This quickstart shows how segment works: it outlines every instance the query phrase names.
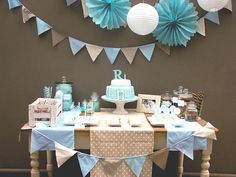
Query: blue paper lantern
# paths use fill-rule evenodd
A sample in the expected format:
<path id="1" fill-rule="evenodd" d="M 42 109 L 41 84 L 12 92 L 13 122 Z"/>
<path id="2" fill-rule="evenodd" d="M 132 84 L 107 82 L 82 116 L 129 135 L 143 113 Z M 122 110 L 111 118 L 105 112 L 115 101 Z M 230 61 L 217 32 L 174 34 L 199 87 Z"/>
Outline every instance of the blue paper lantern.
<path id="1" fill-rule="evenodd" d="M 154 30 L 153 35 L 160 43 L 165 45 L 172 46 L 182 45 L 186 46 L 187 43 L 190 39 L 196 33 L 197 25 L 198 14 L 193 5 L 193 3 L 189 3 L 189 0 L 160 0 L 160 2 L 154 5 L 157 10 L 159 15 L 159 23 L 156 29 Z"/>
<path id="2" fill-rule="evenodd" d="M 101 28 L 106 28 L 110 30 L 119 28 L 127 23 L 126 18 L 127 20 L 127 15 L 131 5 L 132 4 L 128 1 L 130 0 L 87 0 L 86 5 L 87 6 L 89 15 L 92 19 L 95 24 L 100 25 Z"/>

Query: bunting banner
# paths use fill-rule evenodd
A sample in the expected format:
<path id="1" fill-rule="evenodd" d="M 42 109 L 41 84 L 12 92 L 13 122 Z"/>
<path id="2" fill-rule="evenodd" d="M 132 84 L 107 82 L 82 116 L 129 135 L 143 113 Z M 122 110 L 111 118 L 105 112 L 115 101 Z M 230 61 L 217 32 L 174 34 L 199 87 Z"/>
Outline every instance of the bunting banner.
<path id="1" fill-rule="evenodd" d="M 217 12 L 209 12 L 203 17 L 206 19 L 214 23 L 219 25 L 220 24 L 219 17 L 219 13 Z"/>
<path id="2" fill-rule="evenodd" d="M 86 44 L 86 47 L 89 54 L 93 62 L 94 62 L 100 53 L 102 52 L 103 48 L 102 47 L 90 44 Z"/>
<path id="3" fill-rule="evenodd" d="M 82 7 L 83 11 L 84 18 L 87 18 L 89 16 L 88 9 L 86 5 L 86 0 L 81 0 Z"/>
<path id="4" fill-rule="evenodd" d="M 77 153 L 77 152 L 60 144 L 55 142 L 55 151 L 57 163 L 58 168 L 62 165 L 74 155 Z"/>
<path id="5" fill-rule="evenodd" d="M 205 18 L 203 17 L 198 20 L 197 32 L 203 36 L 206 36 L 205 27 Z"/>
<path id="6" fill-rule="evenodd" d="M 69 38 L 69 45 L 70 43 L 71 50 L 74 56 L 75 55 L 85 46 L 85 43 L 77 39 L 70 37 Z"/>
<path id="7" fill-rule="evenodd" d="M 166 166 L 166 164 L 168 157 L 169 153 L 169 149 L 167 148 L 165 148 L 158 151 L 155 151 L 155 152 L 149 155 L 148 156 L 149 159 L 153 162 L 159 167 L 163 170 L 165 170 Z"/>
<path id="8" fill-rule="evenodd" d="M 18 7 L 22 7 L 22 15 L 23 23 L 28 22 L 31 18 L 36 17 L 37 33 L 39 37 L 44 33 L 50 30 L 52 31 L 52 46 L 54 47 L 61 43 L 64 39 L 68 38 L 71 51 L 72 51 L 73 56 L 80 52 L 83 47 L 86 46 L 88 53 L 92 60 L 92 62 L 96 62 L 95 61 L 102 51 L 104 49 L 108 59 L 111 64 L 114 64 L 116 60 L 120 50 L 121 50 L 128 62 L 132 64 L 137 51 L 139 49 L 147 61 L 151 61 L 152 56 L 156 46 L 162 51 L 168 55 L 170 55 L 170 47 L 166 45 L 161 44 L 158 42 L 143 45 L 139 46 L 134 46 L 117 48 L 111 47 L 105 47 L 84 42 L 70 36 L 66 36 L 58 32 L 52 26 L 48 24 L 40 18 L 36 16 L 28 9 L 18 0 L 8 0 L 8 5 L 10 10 L 14 9 Z M 205 18 L 206 19 L 216 24 L 220 24 L 219 13 L 217 12 L 209 12 L 198 20 L 197 32 L 203 36 L 206 36 Z M 86 0 L 81 0 L 81 4 L 83 8 L 84 15 L 85 19 L 88 15 L 88 10 L 86 4 Z M 224 7 L 232 12 L 232 0 L 229 0 L 229 3 Z M 79 0 L 66 0 L 67 7 L 73 4 Z M 184 46 L 188 45 L 185 42 Z"/>
<path id="9" fill-rule="evenodd" d="M 136 157 L 128 158 L 124 158 L 124 160 L 129 167 L 135 175 L 137 177 L 139 177 L 141 173 L 143 166 L 147 156 L 138 156 Z"/>
<path id="10" fill-rule="evenodd" d="M 100 162 L 102 165 L 103 169 L 108 176 L 114 176 L 116 174 L 117 170 L 121 164 L 122 163 L 122 159 L 117 159 L 107 158 L 103 158 L 105 159 L 101 159 Z"/>
<path id="11" fill-rule="evenodd" d="M 28 10 L 25 6 L 22 6 L 22 15 L 23 23 L 25 23 L 31 19 L 32 18 L 36 16 Z"/>
<path id="12" fill-rule="evenodd" d="M 193 160 L 193 150 L 194 138 L 195 137 L 191 136 L 189 137 L 184 140 L 177 143 L 173 146 L 171 147 L 181 152 L 191 159 Z"/>
<path id="13" fill-rule="evenodd" d="M 76 2 L 78 0 L 66 0 L 67 7 L 68 6 L 69 6 Z"/>
<path id="14" fill-rule="evenodd" d="M 54 47 L 65 39 L 67 38 L 61 34 L 57 32 L 52 29 L 51 31 L 52 33 L 52 46 Z"/>
<path id="15" fill-rule="evenodd" d="M 18 0 L 8 0 L 8 5 L 10 10 L 14 8 L 19 7 L 22 5 L 20 1 Z"/>
<path id="16" fill-rule="evenodd" d="M 132 64 L 133 61 L 137 51 L 138 47 L 130 47 L 128 48 L 122 48 L 121 50 L 127 59 L 130 64 Z"/>
<path id="17" fill-rule="evenodd" d="M 36 21 L 37 27 L 38 36 L 39 36 L 44 33 L 50 30 L 51 28 L 51 26 L 47 24 L 47 23 L 40 19 L 41 18 L 36 17 Z"/>
<path id="18" fill-rule="evenodd" d="M 83 177 L 85 177 L 95 166 L 99 162 L 102 166 L 104 171 L 107 176 L 113 176 L 116 174 L 117 170 L 123 162 L 128 166 L 136 177 L 139 177 L 143 168 L 145 161 L 147 158 L 157 165 L 159 167 L 164 170 L 165 170 L 168 157 L 170 150 L 177 150 L 183 153 L 191 159 L 193 160 L 193 150 L 196 149 L 201 150 L 205 149 L 207 137 L 208 138 L 216 140 L 215 131 L 205 127 L 198 131 L 193 132 L 188 132 L 186 137 L 186 133 L 174 132 L 176 131 L 171 132 L 174 138 L 169 139 L 169 137 L 167 134 L 167 146 L 171 148 L 164 148 L 160 150 L 147 154 L 140 155 L 120 158 L 110 157 L 99 157 L 95 155 L 88 154 L 73 150 L 74 146 L 73 132 L 73 128 L 69 128 L 65 130 L 55 132 L 55 127 L 52 132 L 48 127 L 40 127 L 32 129 L 31 140 L 31 153 L 41 150 L 55 150 L 57 164 L 58 168 L 60 167 L 73 156 L 76 154 L 80 167 Z M 178 138 L 176 140 L 176 136 L 173 134 L 176 134 Z M 62 135 L 65 138 L 61 139 Z M 198 148 L 195 147 L 197 143 Z"/>
<path id="19" fill-rule="evenodd" d="M 232 13 L 232 0 L 229 0 L 225 7 L 227 9 L 231 11 Z"/>
<path id="20" fill-rule="evenodd" d="M 114 64 L 115 61 L 117 56 L 118 56 L 120 49 L 121 48 L 113 48 L 105 47 L 104 49 L 107 56 L 111 64 Z"/>
<path id="21" fill-rule="evenodd" d="M 141 46 L 139 48 L 142 53 L 146 58 L 148 61 L 151 61 L 151 58 L 153 54 L 155 46 L 155 43 L 151 43 L 153 44 L 149 44 Z"/>
<path id="22" fill-rule="evenodd" d="M 92 155 L 89 155 L 84 153 L 78 152 L 77 155 L 80 166 L 82 173 L 83 177 L 84 177 L 91 171 L 98 161 L 99 159 L 100 158 Z"/>

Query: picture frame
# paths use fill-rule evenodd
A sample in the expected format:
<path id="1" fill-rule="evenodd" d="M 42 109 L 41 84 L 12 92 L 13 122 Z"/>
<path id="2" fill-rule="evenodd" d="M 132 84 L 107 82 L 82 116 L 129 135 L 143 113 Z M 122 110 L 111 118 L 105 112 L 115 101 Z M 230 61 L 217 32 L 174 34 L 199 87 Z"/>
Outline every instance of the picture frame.
<path id="1" fill-rule="evenodd" d="M 159 95 L 154 95 L 142 94 L 138 94 L 138 98 L 136 112 L 150 113 L 154 113 L 154 112 L 151 107 L 152 104 L 156 104 L 159 108 L 160 106 L 161 100 L 161 96 Z"/>

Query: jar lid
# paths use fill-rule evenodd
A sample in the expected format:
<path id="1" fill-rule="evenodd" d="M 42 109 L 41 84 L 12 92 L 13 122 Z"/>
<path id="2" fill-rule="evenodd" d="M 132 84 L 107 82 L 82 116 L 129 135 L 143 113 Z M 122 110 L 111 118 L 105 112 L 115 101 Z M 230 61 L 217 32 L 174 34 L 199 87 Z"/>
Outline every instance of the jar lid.
<path id="1" fill-rule="evenodd" d="M 73 82 L 67 81 L 66 76 L 62 76 L 61 81 L 57 81 L 56 84 L 73 84 Z"/>

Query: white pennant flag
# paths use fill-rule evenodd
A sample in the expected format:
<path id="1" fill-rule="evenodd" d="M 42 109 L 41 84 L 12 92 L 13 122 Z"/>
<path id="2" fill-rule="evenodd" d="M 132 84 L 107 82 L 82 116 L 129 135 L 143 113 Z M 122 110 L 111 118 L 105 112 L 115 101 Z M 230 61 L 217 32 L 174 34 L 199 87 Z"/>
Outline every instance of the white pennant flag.
<path id="1" fill-rule="evenodd" d="M 233 11 L 232 8 L 232 0 L 229 0 L 225 7 L 223 7 L 231 11 L 232 12 Z"/>
<path id="2" fill-rule="evenodd" d="M 215 131 L 211 129 L 207 128 L 204 128 L 198 131 L 196 131 L 192 134 L 195 136 L 199 137 L 203 137 L 212 139 L 216 140 L 217 139 L 216 136 Z"/>
<path id="3" fill-rule="evenodd" d="M 202 35 L 205 36 L 206 36 L 205 29 L 205 18 L 203 17 L 198 20 L 197 32 Z"/>
<path id="4" fill-rule="evenodd" d="M 68 160 L 75 154 L 78 152 L 76 151 L 75 151 L 64 146 L 60 144 L 55 142 L 55 148 L 56 156 L 57 164 L 58 168 L 62 165 Z"/>
<path id="5" fill-rule="evenodd" d="M 121 50 L 130 64 L 132 64 L 134 58 L 137 51 L 138 47 L 130 47 L 126 48 L 121 48 Z"/>
<path id="6" fill-rule="evenodd" d="M 25 23 L 31 19 L 31 18 L 35 17 L 35 15 L 29 11 L 26 7 L 22 6 L 22 15 L 23 23 Z"/>
<path id="7" fill-rule="evenodd" d="M 86 5 L 86 0 L 81 0 L 82 7 L 83 11 L 84 18 L 88 17 L 89 16 L 88 9 Z"/>
<path id="8" fill-rule="evenodd" d="M 103 48 L 103 47 L 98 46 L 90 44 L 86 44 L 86 47 L 88 52 L 90 56 L 93 61 L 93 63 L 101 52 L 102 52 Z"/>

